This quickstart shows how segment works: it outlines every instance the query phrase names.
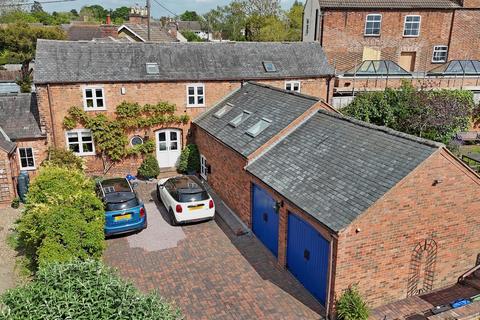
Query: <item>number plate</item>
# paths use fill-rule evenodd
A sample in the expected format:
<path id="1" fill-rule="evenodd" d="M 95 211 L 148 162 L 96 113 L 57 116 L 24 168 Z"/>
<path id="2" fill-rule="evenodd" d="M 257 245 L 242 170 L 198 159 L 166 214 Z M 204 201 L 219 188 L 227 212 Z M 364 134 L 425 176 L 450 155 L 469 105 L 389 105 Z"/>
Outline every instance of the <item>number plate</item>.
<path id="1" fill-rule="evenodd" d="M 189 211 L 193 211 L 201 209 L 205 206 L 203 205 L 197 205 L 199 206 L 195 206 L 189 207 Z"/>
<path id="2" fill-rule="evenodd" d="M 131 216 L 131 214 L 127 214 L 123 215 L 114 217 L 114 220 L 117 221 L 127 220 L 131 219 L 132 214 Z"/>

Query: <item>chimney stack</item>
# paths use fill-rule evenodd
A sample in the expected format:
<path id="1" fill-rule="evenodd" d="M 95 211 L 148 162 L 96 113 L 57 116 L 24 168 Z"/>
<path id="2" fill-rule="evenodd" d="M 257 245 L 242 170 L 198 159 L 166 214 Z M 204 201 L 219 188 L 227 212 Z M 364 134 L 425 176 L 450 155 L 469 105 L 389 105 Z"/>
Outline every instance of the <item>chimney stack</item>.
<path id="1" fill-rule="evenodd" d="M 148 22 L 148 15 L 147 8 L 137 6 L 130 8 L 129 21 L 130 23 L 135 24 L 139 24 L 146 25 Z"/>
<path id="2" fill-rule="evenodd" d="M 111 25 L 112 23 L 110 14 L 108 14 L 106 18 L 106 25 Z"/>

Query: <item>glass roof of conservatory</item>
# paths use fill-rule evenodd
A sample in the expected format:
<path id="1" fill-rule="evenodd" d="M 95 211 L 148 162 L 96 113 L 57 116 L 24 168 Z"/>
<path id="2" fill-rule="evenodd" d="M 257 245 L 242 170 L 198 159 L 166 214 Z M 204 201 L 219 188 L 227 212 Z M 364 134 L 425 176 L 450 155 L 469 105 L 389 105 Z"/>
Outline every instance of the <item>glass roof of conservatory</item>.
<path id="1" fill-rule="evenodd" d="M 412 76 L 412 74 L 404 69 L 394 62 L 390 60 L 364 60 L 360 65 L 353 68 L 347 71 L 342 75 L 346 76 Z"/>
<path id="2" fill-rule="evenodd" d="M 452 60 L 444 64 L 431 70 L 426 74 L 430 75 L 480 75 L 480 61 L 476 60 Z"/>

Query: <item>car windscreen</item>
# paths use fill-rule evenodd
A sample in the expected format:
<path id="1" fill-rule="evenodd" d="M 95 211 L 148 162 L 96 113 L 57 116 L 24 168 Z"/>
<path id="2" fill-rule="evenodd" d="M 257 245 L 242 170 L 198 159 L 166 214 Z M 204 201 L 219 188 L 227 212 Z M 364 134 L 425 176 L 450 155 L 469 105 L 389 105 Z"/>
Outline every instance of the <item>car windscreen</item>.
<path id="1" fill-rule="evenodd" d="M 179 190 L 178 193 L 178 201 L 181 202 L 191 202 L 207 200 L 209 197 L 208 193 L 206 191 L 199 189 L 195 189 L 197 190 Z"/>
<path id="2" fill-rule="evenodd" d="M 140 204 L 137 198 L 135 197 L 134 197 L 127 200 L 119 202 L 107 202 L 106 205 L 106 211 L 114 211 L 127 209 L 136 207 Z"/>
<path id="3" fill-rule="evenodd" d="M 110 179 L 101 182 L 102 187 L 105 194 L 116 192 L 130 192 L 132 191 L 129 184 L 126 179 Z"/>

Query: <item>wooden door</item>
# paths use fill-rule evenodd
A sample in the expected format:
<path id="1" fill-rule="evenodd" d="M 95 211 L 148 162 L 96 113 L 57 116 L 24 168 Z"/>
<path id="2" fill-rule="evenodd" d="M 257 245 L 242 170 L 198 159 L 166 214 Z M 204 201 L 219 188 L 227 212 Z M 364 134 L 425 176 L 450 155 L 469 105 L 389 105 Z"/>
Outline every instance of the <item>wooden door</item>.
<path id="1" fill-rule="evenodd" d="M 401 52 L 399 61 L 399 65 L 404 69 L 412 72 L 415 70 L 416 52 Z"/>

